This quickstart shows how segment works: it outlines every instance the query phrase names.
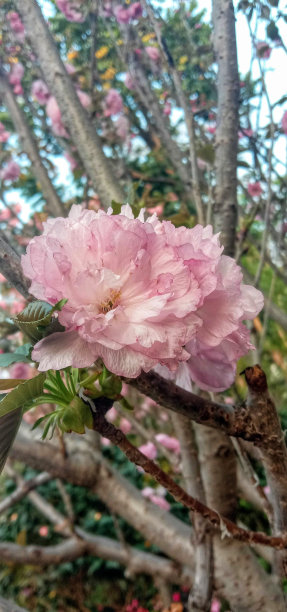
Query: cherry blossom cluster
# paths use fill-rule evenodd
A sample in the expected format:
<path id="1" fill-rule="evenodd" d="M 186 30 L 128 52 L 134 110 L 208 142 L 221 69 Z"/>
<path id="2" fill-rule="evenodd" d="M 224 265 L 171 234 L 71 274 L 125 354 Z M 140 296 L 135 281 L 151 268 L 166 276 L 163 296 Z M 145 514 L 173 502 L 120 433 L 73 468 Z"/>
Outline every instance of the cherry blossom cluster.
<path id="1" fill-rule="evenodd" d="M 237 360 L 251 348 L 250 333 L 242 321 L 254 318 L 263 306 L 262 293 L 250 286 L 242 284 L 242 272 L 233 259 L 223 255 L 218 236 L 213 234 L 212 227 L 176 228 L 169 222 L 160 222 L 155 214 L 144 221 L 143 210 L 135 220 L 129 205 L 123 206 L 119 215 L 113 215 L 111 209 L 106 213 L 101 210 L 97 212 L 74 205 L 67 218 L 49 219 L 44 225 L 43 235 L 32 238 L 22 259 L 23 272 L 32 282 L 30 291 L 35 297 L 53 304 L 66 297 L 67 302 L 59 314 L 59 320 L 66 331 L 55 333 L 36 343 L 32 358 L 39 362 L 39 370 L 61 369 L 71 365 L 75 367 L 89 367 L 100 357 L 111 372 L 128 377 L 134 377 L 157 366 L 177 374 L 181 385 L 186 386 L 190 378 L 202 388 L 219 391 L 229 387 L 234 379 Z"/>

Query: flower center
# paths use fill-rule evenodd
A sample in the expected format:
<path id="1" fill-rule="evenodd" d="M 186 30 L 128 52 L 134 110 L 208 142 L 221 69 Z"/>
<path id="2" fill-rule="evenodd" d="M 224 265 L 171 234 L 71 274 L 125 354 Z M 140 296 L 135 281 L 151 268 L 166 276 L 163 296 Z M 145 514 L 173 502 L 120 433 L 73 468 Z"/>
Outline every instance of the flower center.
<path id="1" fill-rule="evenodd" d="M 117 306 L 118 306 L 121 294 L 120 290 L 111 290 L 109 295 L 104 301 L 100 303 L 99 308 L 101 313 L 105 314 Z"/>

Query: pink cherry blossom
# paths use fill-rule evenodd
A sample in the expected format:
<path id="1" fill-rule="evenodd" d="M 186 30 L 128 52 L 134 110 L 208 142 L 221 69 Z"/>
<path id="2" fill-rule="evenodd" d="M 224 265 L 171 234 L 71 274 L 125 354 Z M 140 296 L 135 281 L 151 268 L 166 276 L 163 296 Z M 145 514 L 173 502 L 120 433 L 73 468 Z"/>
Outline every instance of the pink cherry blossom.
<path id="1" fill-rule="evenodd" d="M 129 13 L 129 8 L 124 8 L 124 7 L 120 5 L 116 5 L 113 12 L 116 19 L 119 24 L 126 24 L 130 22 L 131 18 L 130 11 Z"/>
<path id="2" fill-rule="evenodd" d="M 175 602 L 180 602 L 181 600 L 181 596 L 179 592 L 174 592 L 176 593 L 173 593 L 172 597 L 172 601 Z"/>
<path id="3" fill-rule="evenodd" d="M 33 377 L 36 372 L 29 364 L 25 363 L 16 363 L 10 368 L 9 372 L 10 378 L 21 379 L 28 379 Z M 23 305 L 22 308 L 23 310 Z"/>
<path id="4" fill-rule="evenodd" d="M 159 62 L 160 58 L 160 53 L 158 48 L 156 47 L 151 46 L 147 46 L 146 45 L 145 50 L 149 57 L 153 62 Z"/>
<path id="5" fill-rule="evenodd" d="M 20 17 L 18 13 L 14 11 L 12 11 L 7 14 L 7 18 L 9 21 L 10 27 L 14 34 L 16 39 L 21 43 L 24 42 L 25 38 L 25 29 Z"/>
<path id="6" fill-rule="evenodd" d="M 82 4 L 81 0 L 55 0 L 56 4 L 59 9 L 64 15 L 68 21 L 80 23 L 84 21 L 84 16 L 79 10 Z"/>
<path id="7" fill-rule="evenodd" d="M 243 273 L 232 258 L 221 255 L 222 249 L 219 244 L 218 235 L 212 235 L 211 225 L 204 228 L 199 225 L 191 229 L 183 228 L 176 228 L 171 224 L 153 220 L 154 226 L 158 232 L 165 233 L 168 245 L 177 246 L 178 256 L 182 258 L 198 282 L 201 294 L 196 313 L 201 323 L 190 340 L 186 343 L 185 348 L 190 354 L 189 360 L 179 365 L 177 384 L 186 388 L 188 384 L 188 372 L 190 378 L 203 389 L 215 391 L 223 391 L 233 383 L 235 376 L 237 360 L 254 347 L 250 342 L 250 331 L 243 325 L 242 320 L 253 319 L 263 307 L 264 301 L 261 292 L 250 286 L 242 284 Z"/>
<path id="8" fill-rule="evenodd" d="M 262 189 L 260 182 L 255 182 L 253 183 L 249 182 L 247 188 L 248 194 L 252 197 L 259 197 L 262 193 L 263 190 Z"/>
<path id="9" fill-rule="evenodd" d="M 79 99 L 81 103 L 84 108 L 88 108 L 91 104 L 91 99 L 90 95 L 83 91 L 79 89 L 77 89 L 77 94 Z"/>
<path id="10" fill-rule="evenodd" d="M 125 116 L 121 116 L 115 121 L 116 127 L 116 133 L 119 138 L 124 141 L 128 138 L 130 125 L 128 120 Z"/>
<path id="11" fill-rule="evenodd" d="M 282 118 L 281 123 L 283 132 L 287 135 L 287 111 L 285 111 Z"/>
<path id="12" fill-rule="evenodd" d="M 162 497 L 154 494 L 149 497 L 150 501 L 162 509 L 167 511 L 170 509 L 170 505 L 165 498 Z"/>
<path id="13" fill-rule="evenodd" d="M 17 162 L 16 162 L 12 159 L 10 159 L 6 165 L 1 169 L 0 174 L 0 178 L 3 180 L 14 181 L 18 179 L 20 175 L 21 169 L 20 171 L 20 167 Z"/>
<path id="14" fill-rule="evenodd" d="M 142 15 L 142 8 L 140 2 L 136 2 L 132 4 L 131 4 L 128 10 L 131 19 L 139 19 Z"/>
<path id="15" fill-rule="evenodd" d="M 126 73 L 125 77 L 124 82 L 125 85 L 128 89 L 133 90 L 135 89 L 135 85 L 134 81 L 132 77 L 129 73 Z"/>
<path id="16" fill-rule="evenodd" d="M 24 75 L 24 66 L 19 62 L 14 64 L 13 64 L 9 74 L 9 83 L 14 86 L 13 90 L 16 95 L 20 95 L 23 93 L 23 89 L 21 85 L 21 81 Z"/>
<path id="17" fill-rule="evenodd" d="M 6 129 L 2 122 L 0 122 L 0 142 L 3 143 L 7 142 L 10 136 L 10 132 L 6 131 Z"/>
<path id="18" fill-rule="evenodd" d="M 128 434 L 131 430 L 132 427 L 130 421 L 127 419 L 123 417 L 120 420 L 119 426 L 121 430 L 122 430 L 124 434 Z"/>
<path id="19" fill-rule="evenodd" d="M 53 304 L 63 298 L 69 299 L 59 314 L 59 321 L 67 330 L 45 337 L 34 347 L 33 358 L 40 363 L 39 370 L 60 369 L 70 365 L 77 367 L 87 367 L 100 357 L 110 371 L 120 375 L 135 377 L 143 370 L 148 371 L 159 363 L 174 372 L 181 362 L 188 361 L 187 367 L 192 379 L 204 389 L 223 390 L 233 383 L 237 359 L 252 348 L 248 332 L 241 321 L 254 318 L 263 306 L 262 294 L 254 288 L 242 284 L 242 271 L 231 258 L 224 256 L 217 235 L 213 235 L 211 227 L 176 228 L 169 222 L 160 222 L 155 214 L 144 222 L 143 211 L 135 220 L 129 205 L 123 206 L 119 215 L 98 211 L 84 210 L 75 204 L 66 218 L 49 219 L 44 225 L 43 235 L 32 238 L 22 262 L 24 272 L 32 281 L 30 291 L 34 296 Z"/>
<path id="20" fill-rule="evenodd" d="M 152 442 L 148 442 L 145 444 L 140 446 L 139 449 L 148 459 L 153 460 L 156 458 L 157 454 L 157 450 L 155 446 Z"/>
<path id="21" fill-rule="evenodd" d="M 177 438 L 168 435 L 163 433 L 158 433 L 160 434 L 156 434 L 155 439 L 167 449 L 173 451 L 177 454 L 181 453 L 180 452 L 180 444 Z"/>
<path id="22" fill-rule="evenodd" d="M 169 116 L 171 113 L 171 106 L 170 102 L 167 101 L 164 105 L 163 111 L 164 115 Z"/>
<path id="23" fill-rule="evenodd" d="M 78 164 L 77 160 L 67 151 L 64 154 L 65 159 L 70 163 L 70 165 L 72 172 L 77 168 Z"/>
<path id="24" fill-rule="evenodd" d="M 49 532 L 48 526 L 41 526 L 38 531 L 38 532 L 41 537 L 47 537 Z"/>
<path id="25" fill-rule="evenodd" d="M 111 88 L 108 93 L 104 99 L 104 108 L 105 106 L 104 115 L 107 117 L 111 117 L 109 116 L 115 115 L 121 112 L 123 108 L 123 101 L 121 96 L 119 92 L 115 89 Z"/>
<path id="26" fill-rule="evenodd" d="M 51 96 L 48 100 L 46 107 L 46 112 L 51 121 L 52 125 L 53 132 L 59 137 L 68 138 L 68 134 L 65 127 L 62 122 L 62 118 L 60 110 L 57 102 L 55 97 Z"/>
<path id="27" fill-rule="evenodd" d="M 220 612 L 221 608 L 221 605 L 219 600 L 215 598 L 212 601 L 211 605 L 210 612 Z"/>
<path id="28" fill-rule="evenodd" d="M 46 84 L 42 79 L 38 79 L 32 83 L 31 92 L 32 97 L 41 105 L 43 105 L 47 103 L 50 97 L 50 93 Z"/>
<path id="29" fill-rule="evenodd" d="M 262 59 L 269 59 L 272 51 L 272 49 L 267 42 L 262 41 L 258 41 L 256 45 L 257 55 Z"/>

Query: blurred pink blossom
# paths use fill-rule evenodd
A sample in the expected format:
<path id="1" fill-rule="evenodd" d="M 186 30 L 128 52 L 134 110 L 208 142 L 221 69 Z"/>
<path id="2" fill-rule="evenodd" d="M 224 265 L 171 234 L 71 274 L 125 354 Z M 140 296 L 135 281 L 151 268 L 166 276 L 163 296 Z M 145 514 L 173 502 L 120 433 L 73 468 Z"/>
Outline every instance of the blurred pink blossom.
<path id="1" fill-rule="evenodd" d="M 72 172 L 77 168 L 78 164 L 77 160 L 69 153 L 71 152 L 66 151 L 64 154 L 65 159 L 70 163 L 70 165 Z"/>
<path id="2" fill-rule="evenodd" d="M 177 454 L 181 453 L 180 452 L 180 444 L 177 438 L 168 435 L 163 433 L 158 433 L 160 434 L 156 434 L 155 439 L 167 449 L 173 451 Z"/>
<path id="3" fill-rule="evenodd" d="M 46 106 L 46 111 L 47 115 L 50 119 L 52 124 L 52 129 L 55 134 L 60 137 L 67 138 L 69 137 L 65 127 L 62 122 L 62 118 L 60 110 L 57 102 L 55 97 L 51 96 L 48 100 Z"/>
<path id="4" fill-rule="evenodd" d="M 176 593 L 173 593 L 172 597 L 172 601 L 175 602 L 180 602 L 181 600 L 181 594 L 178 592 L 174 592 Z"/>
<path id="5" fill-rule="evenodd" d="M 136 89 L 135 88 L 135 84 L 133 79 L 130 73 L 126 73 L 124 81 L 125 86 L 129 89 L 132 90 Z"/>
<path id="6" fill-rule="evenodd" d="M 1 170 L 0 173 L 0 179 L 10 181 L 16 181 L 19 177 L 21 172 L 20 167 L 17 162 L 16 162 L 12 159 L 11 158 Z"/>
<path id="7" fill-rule="evenodd" d="M 84 108 L 88 108 L 91 104 L 91 96 L 85 92 L 79 89 L 77 89 L 77 94 L 79 99 L 81 103 Z"/>
<path id="8" fill-rule="evenodd" d="M 128 119 L 124 116 L 120 116 L 116 121 L 115 123 L 116 127 L 116 133 L 119 138 L 124 141 L 128 138 L 130 125 Z"/>
<path id="9" fill-rule="evenodd" d="M 160 58 L 160 52 L 158 48 L 153 46 L 147 46 L 146 45 L 145 50 L 151 60 L 155 62 L 159 62 Z"/>
<path id="10" fill-rule="evenodd" d="M 38 79 L 32 83 L 31 92 L 32 95 L 35 100 L 41 105 L 43 105 L 47 103 L 50 97 L 50 93 L 46 84 L 42 79 Z"/>
<path id="11" fill-rule="evenodd" d="M 9 371 L 10 378 L 21 379 L 28 379 L 32 378 L 35 374 L 36 373 L 35 369 L 30 366 L 29 364 L 25 363 L 20 363 L 20 362 L 12 365 Z M 23 310 L 23 306 L 22 304 L 22 308 Z"/>
<path id="12" fill-rule="evenodd" d="M 0 123 L 0 142 L 3 143 L 7 142 L 10 136 L 10 132 L 6 131 L 6 129 L 3 123 L 1 121 Z"/>
<path id="13" fill-rule="evenodd" d="M 19 62 L 14 64 L 13 64 L 9 74 L 9 83 L 13 86 L 13 90 L 16 95 L 20 95 L 23 93 L 23 89 L 21 83 L 22 79 L 24 75 L 24 66 Z"/>
<path id="14" fill-rule="evenodd" d="M 41 537 L 47 537 L 49 532 L 48 526 L 41 526 L 38 531 L 38 532 Z"/>
<path id="15" fill-rule="evenodd" d="M 130 22 L 131 18 L 129 10 L 129 8 L 126 8 L 120 5 L 116 5 L 113 12 L 116 19 L 119 24 L 126 24 Z"/>
<path id="16" fill-rule="evenodd" d="M 129 13 L 131 19 L 139 19 L 142 15 L 142 9 L 141 4 L 140 2 L 136 2 L 132 4 L 131 4 L 128 9 Z"/>
<path id="17" fill-rule="evenodd" d="M 211 605 L 210 612 L 220 612 L 221 608 L 221 604 L 219 600 L 215 598 L 212 601 Z"/>
<path id="18" fill-rule="evenodd" d="M 23 43 L 25 39 L 25 29 L 20 17 L 18 13 L 14 11 L 12 11 L 7 14 L 7 18 L 9 21 L 10 27 L 11 29 L 14 33 L 16 39 L 21 43 Z"/>
<path id="19" fill-rule="evenodd" d="M 258 181 L 253 183 L 249 182 L 247 188 L 248 194 L 252 197 L 259 197 L 262 193 L 263 190 L 262 189 L 260 182 L 259 183 Z"/>
<path id="20" fill-rule="evenodd" d="M 104 99 L 104 115 L 107 117 L 111 117 L 109 116 L 115 115 L 121 112 L 123 108 L 123 101 L 121 96 L 119 92 L 115 89 L 111 88 L 108 93 Z"/>
<path id="21" fill-rule="evenodd" d="M 171 103 L 167 101 L 164 105 L 163 110 L 164 115 L 165 115 L 169 116 L 171 113 Z"/>
<path id="22" fill-rule="evenodd" d="M 256 43 L 257 56 L 261 58 L 262 59 L 269 59 L 272 51 L 272 49 L 267 42 L 261 41 L 260 41 Z"/>
<path id="23" fill-rule="evenodd" d="M 56 4 L 59 9 L 64 15 L 68 21 L 80 23 L 84 21 L 84 16 L 79 10 L 82 4 L 81 0 L 55 0 Z"/>
<path id="24" fill-rule="evenodd" d="M 156 458 L 157 454 L 157 450 L 155 446 L 152 442 L 148 442 L 145 444 L 140 446 L 139 449 L 143 454 L 151 460 L 153 460 Z"/>
<path id="25" fill-rule="evenodd" d="M 128 434 L 130 432 L 132 427 L 130 421 L 127 419 L 123 417 L 120 419 L 119 426 L 121 430 L 122 430 L 124 434 Z"/>

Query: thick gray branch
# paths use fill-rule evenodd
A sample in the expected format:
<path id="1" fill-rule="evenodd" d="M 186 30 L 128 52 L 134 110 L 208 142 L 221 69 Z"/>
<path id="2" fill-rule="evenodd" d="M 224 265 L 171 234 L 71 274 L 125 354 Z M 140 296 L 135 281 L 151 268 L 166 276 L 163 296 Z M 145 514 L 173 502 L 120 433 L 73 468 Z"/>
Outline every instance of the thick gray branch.
<path id="1" fill-rule="evenodd" d="M 30 159 L 32 167 L 32 172 L 39 183 L 45 200 L 47 204 L 47 208 L 52 215 L 57 216 L 63 215 L 63 207 L 59 197 L 51 181 L 41 158 L 36 141 L 29 127 L 24 113 L 21 108 L 17 103 L 16 99 L 5 75 L 0 74 L 0 91 L 3 95 L 3 101 L 8 110 L 10 116 L 20 139 L 23 149 Z"/>
<path id="2" fill-rule="evenodd" d="M 122 202 L 125 198 L 119 184 L 113 175 L 110 165 L 102 149 L 101 141 L 86 112 L 81 105 L 76 92 L 57 50 L 56 46 L 36 0 L 15 0 L 14 4 L 22 18 L 30 41 L 38 60 L 49 88 L 56 98 L 60 108 L 64 124 L 68 128 L 79 155 L 95 189 L 98 193 L 104 207 L 110 206 L 112 199 Z"/>
<path id="3" fill-rule="evenodd" d="M 22 272 L 19 255 L 17 254 L 9 243 L 3 231 L 0 229 L 0 271 L 10 284 L 20 293 L 27 299 L 30 297 L 28 289 L 28 285 L 26 280 Z"/>
<path id="4" fill-rule="evenodd" d="M 216 229 L 221 231 L 221 239 L 227 255 L 233 256 L 235 248 L 235 235 L 237 219 L 237 162 L 239 85 L 236 44 L 234 10 L 232 0 L 213 0 L 214 47 L 218 68 L 217 84 L 218 106 L 218 117 L 216 131 L 216 151 L 215 168 L 216 180 L 214 212 Z"/>

